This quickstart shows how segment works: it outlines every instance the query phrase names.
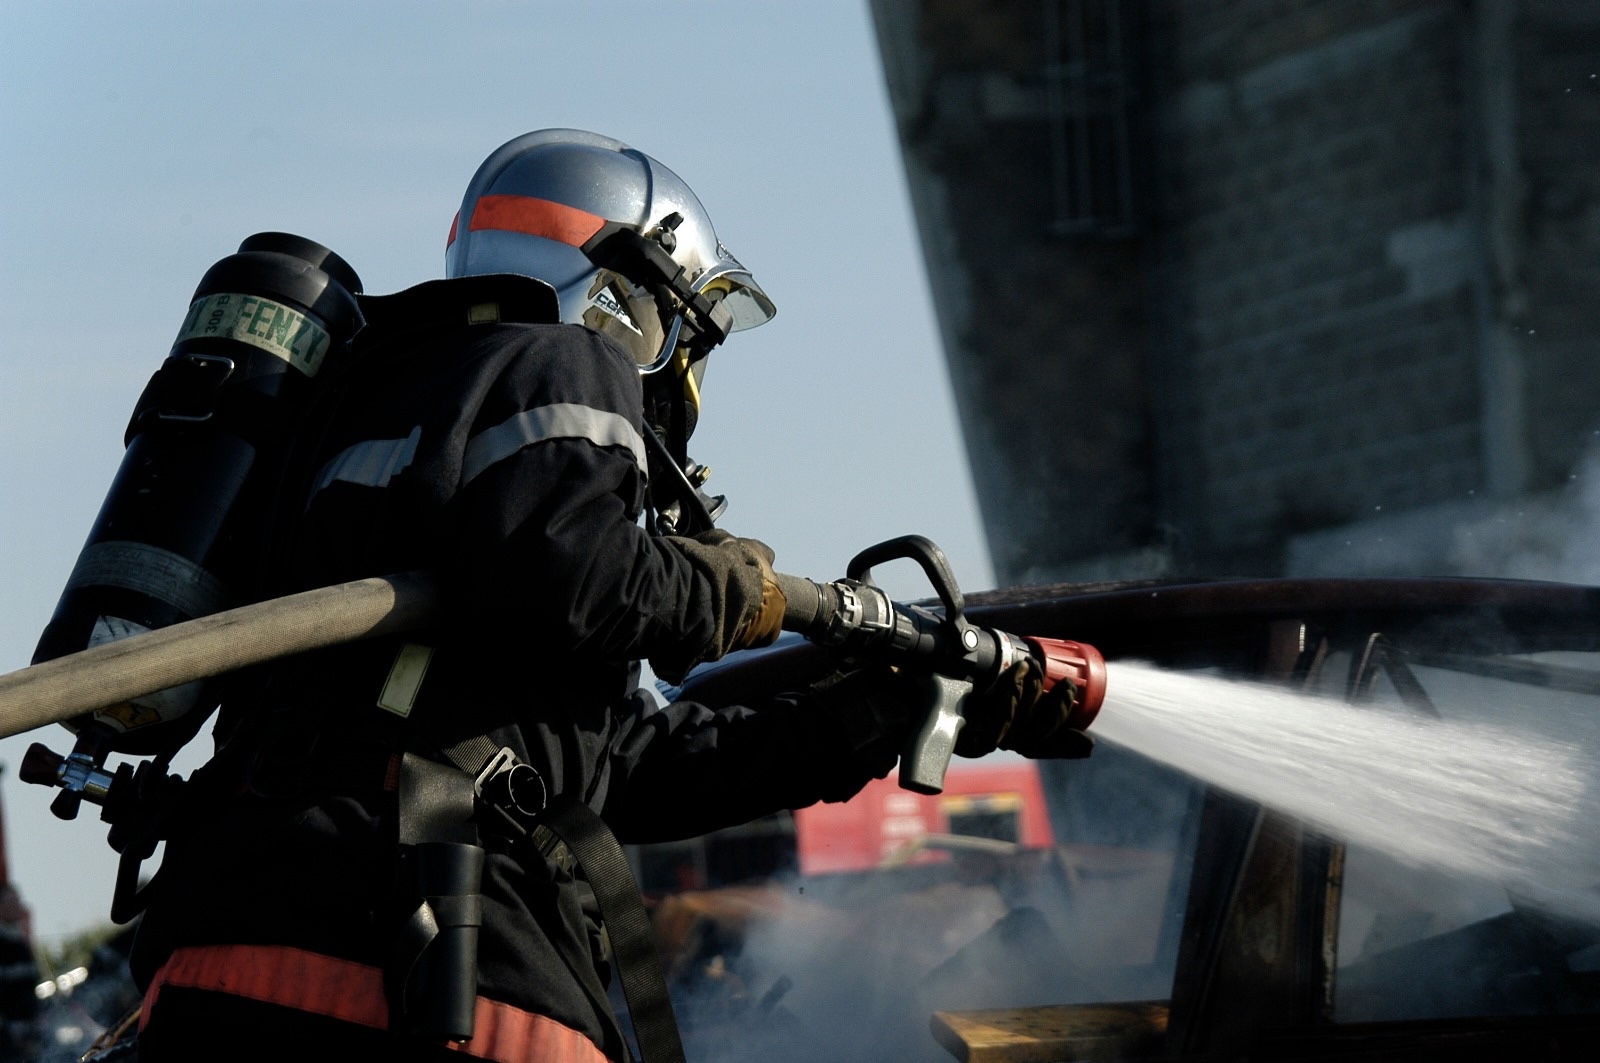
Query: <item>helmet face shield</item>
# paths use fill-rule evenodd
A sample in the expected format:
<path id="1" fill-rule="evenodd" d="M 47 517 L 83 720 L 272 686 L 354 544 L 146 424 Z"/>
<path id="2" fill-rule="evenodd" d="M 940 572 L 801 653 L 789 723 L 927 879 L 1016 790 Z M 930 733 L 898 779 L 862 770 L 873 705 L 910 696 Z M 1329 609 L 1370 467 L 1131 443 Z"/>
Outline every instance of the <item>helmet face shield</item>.
<path id="1" fill-rule="evenodd" d="M 708 293 L 723 292 L 723 301 L 733 315 L 731 331 L 740 331 L 766 323 L 775 315 L 775 306 L 751 275 L 718 244 L 726 262 L 735 266 L 713 274 L 708 273 L 706 280 L 700 284 L 699 289 Z"/>

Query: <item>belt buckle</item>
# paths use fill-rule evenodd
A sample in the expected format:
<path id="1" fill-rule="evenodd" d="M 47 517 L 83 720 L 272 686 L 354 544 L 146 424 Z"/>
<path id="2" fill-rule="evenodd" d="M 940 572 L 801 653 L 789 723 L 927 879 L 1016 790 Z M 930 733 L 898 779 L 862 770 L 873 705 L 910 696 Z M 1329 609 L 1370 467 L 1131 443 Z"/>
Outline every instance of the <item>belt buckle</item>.
<path id="1" fill-rule="evenodd" d="M 529 832 L 548 801 L 548 791 L 540 773 L 530 765 L 524 762 L 508 747 L 502 747 L 480 771 L 474 780 L 474 793 L 480 801 L 499 812 L 521 830 Z"/>

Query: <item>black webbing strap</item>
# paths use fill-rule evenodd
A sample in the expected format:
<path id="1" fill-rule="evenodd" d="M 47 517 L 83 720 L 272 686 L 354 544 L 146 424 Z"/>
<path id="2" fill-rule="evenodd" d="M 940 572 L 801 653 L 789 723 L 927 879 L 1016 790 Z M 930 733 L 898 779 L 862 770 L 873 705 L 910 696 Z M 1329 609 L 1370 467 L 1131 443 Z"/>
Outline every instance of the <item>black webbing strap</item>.
<path id="1" fill-rule="evenodd" d="M 499 752 L 501 747 L 492 741 L 487 735 L 477 734 L 460 740 L 452 744 L 439 746 L 441 750 L 449 761 L 466 774 L 475 779 Z"/>
<path id="2" fill-rule="evenodd" d="M 592 889 L 610 940 L 641 1058 L 646 1063 L 683 1063 L 685 1057 L 655 942 L 654 932 L 643 906 L 641 893 L 620 844 L 600 816 L 583 803 L 563 795 L 552 798 L 533 833 L 534 844 L 549 858 L 561 844 L 573 855 Z"/>

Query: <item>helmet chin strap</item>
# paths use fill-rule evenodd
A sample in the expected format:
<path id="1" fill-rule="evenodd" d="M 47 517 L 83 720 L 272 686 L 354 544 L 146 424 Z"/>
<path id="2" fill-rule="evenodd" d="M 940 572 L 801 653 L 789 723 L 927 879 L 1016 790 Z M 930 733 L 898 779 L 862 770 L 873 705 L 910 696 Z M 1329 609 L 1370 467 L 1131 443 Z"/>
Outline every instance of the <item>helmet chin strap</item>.
<path id="1" fill-rule="evenodd" d="M 657 534 L 693 536 L 712 529 L 727 505 L 725 497 L 707 495 L 701 487 L 701 467 L 686 461 L 682 463 L 674 457 L 654 427 L 646 423 L 643 431 L 650 467 L 649 498 L 655 514 L 650 526 Z"/>
<path id="2" fill-rule="evenodd" d="M 710 470 L 692 461 L 687 454 L 687 440 L 692 427 L 688 389 L 694 379 L 689 368 L 696 354 L 690 351 L 679 373 L 677 358 L 667 367 L 644 377 L 646 404 L 645 438 L 649 460 L 651 505 L 656 514 L 653 525 L 660 534 L 693 535 L 710 530 L 728 505 L 724 496 L 709 496 L 702 488 Z"/>
<path id="3" fill-rule="evenodd" d="M 688 465 L 687 442 L 691 430 L 689 405 L 681 380 L 674 371 L 674 367 L 670 366 L 646 378 L 647 392 L 653 393 L 655 418 L 655 424 L 662 434 L 663 440 L 674 463 L 682 469 Z"/>

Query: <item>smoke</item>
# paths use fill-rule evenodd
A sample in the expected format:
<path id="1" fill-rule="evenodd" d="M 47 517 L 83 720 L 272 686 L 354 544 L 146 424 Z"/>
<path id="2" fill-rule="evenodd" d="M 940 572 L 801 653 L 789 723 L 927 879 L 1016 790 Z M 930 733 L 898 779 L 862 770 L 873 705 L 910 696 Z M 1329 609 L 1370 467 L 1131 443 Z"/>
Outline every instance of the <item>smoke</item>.
<path id="1" fill-rule="evenodd" d="M 1559 489 L 1502 503 L 1470 492 L 1467 497 L 1427 507 L 1391 513 L 1378 509 L 1365 521 L 1296 536 L 1287 543 L 1285 557 L 1285 574 L 1303 577 L 1369 576 L 1463 576 L 1541 580 L 1600 585 L 1600 437 L 1599 433 Z"/>
<path id="2" fill-rule="evenodd" d="M 1545 580 L 1585 584 L 1600 584 L 1600 443 L 1591 445 L 1570 475 L 1566 486 L 1554 494 L 1502 509 L 1481 518 L 1462 522 L 1454 531 L 1449 554 L 1452 566 L 1463 575 Z"/>
<path id="3" fill-rule="evenodd" d="M 689 934 L 674 973 L 674 1000 L 691 1058 L 699 1063 L 877 1061 L 948 1063 L 952 1053 L 935 1039 L 929 1024 L 934 1012 L 1162 997 L 1170 991 L 1171 967 L 1157 962 L 1159 932 L 1173 877 L 1173 838 L 1165 851 L 1018 849 L 1009 853 L 958 853 L 947 863 L 786 880 L 671 899 L 679 911 L 657 912 L 657 925 L 682 922 L 683 908 L 697 911 L 701 924 Z"/>

